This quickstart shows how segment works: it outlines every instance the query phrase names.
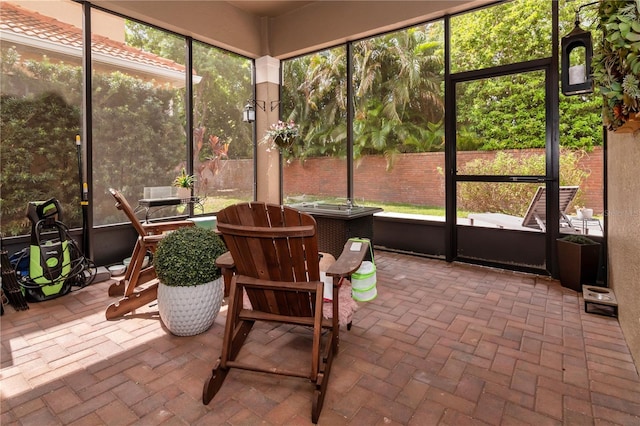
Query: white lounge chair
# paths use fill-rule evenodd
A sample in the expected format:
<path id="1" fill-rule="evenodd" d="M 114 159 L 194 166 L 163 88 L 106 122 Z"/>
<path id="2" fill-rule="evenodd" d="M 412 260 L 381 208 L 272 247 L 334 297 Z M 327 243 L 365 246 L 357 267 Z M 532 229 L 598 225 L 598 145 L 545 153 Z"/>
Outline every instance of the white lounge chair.
<path id="1" fill-rule="evenodd" d="M 546 231 L 546 190 L 544 186 L 539 186 L 525 214 L 524 218 L 500 213 L 473 213 L 468 215 L 471 225 L 491 225 L 503 229 L 529 230 L 536 229 L 534 230 Z M 578 186 L 561 186 L 559 192 L 560 227 L 564 228 L 568 228 L 573 232 L 578 232 L 572 223 L 566 212 L 576 195 L 579 188 Z"/>

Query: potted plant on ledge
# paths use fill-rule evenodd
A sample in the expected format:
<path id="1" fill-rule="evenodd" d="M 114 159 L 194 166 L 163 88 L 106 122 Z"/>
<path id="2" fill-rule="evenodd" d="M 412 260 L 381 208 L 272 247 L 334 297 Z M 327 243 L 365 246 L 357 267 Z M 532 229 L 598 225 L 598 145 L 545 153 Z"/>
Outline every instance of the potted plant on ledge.
<path id="1" fill-rule="evenodd" d="M 568 235 L 557 240 L 557 247 L 558 255 L 560 280 L 563 287 L 566 287 L 578 292 L 582 292 L 582 284 L 595 284 L 597 279 L 598 273 L 600 254 L 600 244 L 582 235 Z"/>
<path id="2" fill-rule="evenodd" d="M 195 181 L 195 176 L 187 174 L 186 169 L 183 167 L 180 174 L 175 178 L 173 182 L 173 186 L 178 188 L 177 196 L 181 199 L 189 199 L 191 196 L 191 191 L 194 185 Z"/>
<path id="3" fill-rule="evenodd" d="M 171 333 L 180 336 L 192 336 L 203 332 L 211 327 L 220 309 L 224 295 L 224 284 L 220 269 L 214 265 L 216 258 L 228 250 L 220 236 L 211 230 L 198 227 L 184 227 L 171 232 L 159 242 L 153 261 L 159 281 L 157 300 L 159 312 L 162 321 Z"/>

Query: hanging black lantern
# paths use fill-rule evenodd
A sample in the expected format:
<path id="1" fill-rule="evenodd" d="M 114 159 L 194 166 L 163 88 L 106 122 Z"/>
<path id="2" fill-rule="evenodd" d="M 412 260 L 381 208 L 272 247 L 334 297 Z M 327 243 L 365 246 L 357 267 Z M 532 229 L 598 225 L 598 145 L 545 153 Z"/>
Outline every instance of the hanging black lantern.
<path id="1" fill-rule="evenodd" d="M 262 101 L 253 99 L 249 99 L 243 110 L 243 117 L 241 121 L 251 123 L 255 122 L 256 118 L 256 107 L 260 108 L 262 111 L 266 111 L 265 101 Z M 273 111 L 273 106 L 272 109 Z"/>
<path id="2" fill-rule="evenodd" d="M 253 123 L 255 120 L 256 112 L 254 107 L 251 103 L 247 103 L 244 108 L 243 111 L 243 122 Z"/>
<path id="3" fill-rule="evenodd" d="M 565 95 L 573 95 L 593 92 L 593 80 L 591 74 L 591 64 L 593 53 L 593 49 L 591 33 L 580 28 L 579 15 L 576 11 L 575 27 L 569 34 L 562 38 L 561 43 L 562 56 L 561 57 L 561 77 L 562 93 Z"/>

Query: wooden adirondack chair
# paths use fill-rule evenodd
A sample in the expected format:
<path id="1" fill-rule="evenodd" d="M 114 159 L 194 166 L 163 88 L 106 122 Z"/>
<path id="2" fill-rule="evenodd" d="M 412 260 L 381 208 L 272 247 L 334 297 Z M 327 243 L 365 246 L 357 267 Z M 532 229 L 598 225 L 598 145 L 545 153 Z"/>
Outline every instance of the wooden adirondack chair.
<path id="1" fill-rule="evenodd" d="M 114 319 L 122 316 L 142 306 L 151 302 L 157 298 L 157 281 L 153 282 L 144 288 L 135 289 L 157 278 L 153 265 L 143 266 L 144 258 L 148 251 L 154 253 L 158 242 L 164 237 L 163 232 L 174 230 L 180 227 L 196 225 L 190 221 L 177 221 L 150 223 L 141 223 L 136 216 L 134 211 L 124 196 L 120 191 L 110 188 L 109 191 L 116 200 L 116 207 L 124 212 L 138 233 L 138 237 L 134 247 L 130 262 L 123 279 L 109 287 L 109 296 L 123 295 L 124 297 L 108 306 L 105 314 L 107 319 Z"/>
<path id="2" fill-rule="evenodd" d="M 313 216 L 290 207 L 254 202 L 234 205 L 221 210 L 217 216 L 217 226 L 233 258 L 235 271 L 231 282 L 222 352 L 203 388 L 203 403 L 208 404 L 217 393 L 230 369 L 235 368 L 309 379 L 315 386 L 313 398 L 312 421 L 317 424 L 325 396 L 333 357 L 337 354 L 339 342 L 338 295 L 340 280 L 349 276 L 358 269 L 369 249 L 366 241 L 358 248 L 348 241 L 342 254 L 326 273 L 333 278 L 333 318 L 324 319 L 322 315 L 323 293 L 323 283 L 320 278 L 317 228 Z M 255 321 L 269 321 L 311 327 L 313 331 L 309 369 L 295 369 L 257 363 L 254 357 L 238 358 L 242 346 Z M 251 310 L 243 306 L 243 295 L 245 290 L 251 305 Z"/>

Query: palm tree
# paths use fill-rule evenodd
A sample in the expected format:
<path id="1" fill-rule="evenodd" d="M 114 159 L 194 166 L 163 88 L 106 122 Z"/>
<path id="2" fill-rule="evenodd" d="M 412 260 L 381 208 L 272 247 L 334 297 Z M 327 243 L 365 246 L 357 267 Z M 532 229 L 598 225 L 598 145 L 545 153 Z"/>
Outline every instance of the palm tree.
<path id="1" fill-rule="evenodd" d="M 283 93 L 285 116 L 285 120 L 293 120 L 299 123 L 304 146 L 297 147 L 293 154 L 301 158 L 309 156 L 346 156 L 346 49 L 341 47 L 285 62 L 283 69 Z"/>
<path id="2" fill-rule="evenodd" d="M 439 24 L 431 24 L 373 38 L 355 43 L 353 65 L 355 102 L 354 133 L 354 153 L 356 158 L 362 155 L 383 153 L 391 164 L 394 153 L 442 150 L 443 80 L 442 32 Z M 346 49 L 336 48 L 285 62 L 283 78 L 286 118 L 300 122 L 305 145 L 297 156 L 346 155 Z"/>

